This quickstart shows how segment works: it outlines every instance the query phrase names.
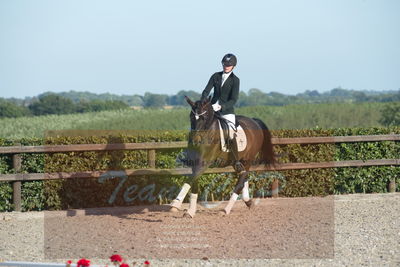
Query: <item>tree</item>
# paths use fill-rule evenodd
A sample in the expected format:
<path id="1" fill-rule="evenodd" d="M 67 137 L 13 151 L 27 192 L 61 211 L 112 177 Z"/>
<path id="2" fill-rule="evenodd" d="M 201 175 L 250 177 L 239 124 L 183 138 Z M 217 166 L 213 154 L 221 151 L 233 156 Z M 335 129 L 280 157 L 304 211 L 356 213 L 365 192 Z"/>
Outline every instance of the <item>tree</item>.
<path id="1" fill-rule="evenodd" d="M 39 101 L 35 102 L 28 106 L 33 115 L 37 115 L 58 114 L 67 114 L 71 113 L 76 112 L 76 107 L 73 102 L 73 101 L 64 97 L 54 94 L 46 94 L 46 95 L 39 97 Z"/>
<path id="2" fill-rule="evenodd" d="M 3 99 L 0 99 L 0 118 L 12 118 L 30 115 L 30 113 L 28 109 L 26 107 L 15 104 L 11 102 L 7 101 Z"/>
<path id="3" fill-rule="evenodd" d="M 123 100 L 130 106 L 143 106 L 144 103 L 143 98 L 142 96 L 138 95 L 133 95 L 131 96 L 127 95 L 123 95 Z"/>
<path id="4" fill-rule="evenodd" d="M 148 93 L 146 92 L 144 96 L 144 105 L 145 107 L 158 108 L 163 107 L 165 104 L 166 106 L 166 101 L 168 97 L 167 95 L 160 94 L 156 94 Z"/>
<path id="5" fill-rule="evenodd" d="M 368 96 L 363 92 L 356 91 L 354 92 L 353 93 L 353 98 L 354 98 L 356 102 L 365 102 L 369 100 Z"/>
<path id="6" fill-rule="evenodd" d="M 289 101 L 287 100 L 287 96 L 281 93 L 275 92 L 270 92 L 270 93 L 266 95 L 269 97 L 265 102 L 264 104 L 273 105 L 282 105 L 289 104 Z M 296 99 L 293 99 L 293 103 L 295 100 Z"/>
<path id="7" fill-rule="evenodd" d="M 239 97 L 237 102 L 237 106 L 241 107 L 246 106 L 247 100 L 247 94 L 243 91 L 239 91 Z"/>
<path id="8" fill-rule="evenodd" d="M 250 106 L 263 105 L 268 100 L 268 96 L 260 90 L 256 88 L 253 88 L 248 91 L 248 94 L 245 100 L 245 102 L 240 103 L 241 105 Z"/>
<path id="9" fill-rule="evenodd" d="M 382 111 L 382 116 L 379 122 L 386 126 L 400 126 L 400 102 L 393 102 L 395 103 L 391 103 L 385 106 Z"/>
<path id="10" fill-rule="evenodd" d="M 307 90 L 304 94 L 310 97 L 319 97 L 320 95 L 320 93 L 316 90 L 311 90 L 313 91 Z"/>
<path id="11" fill-rule="evenodd" d="M 187 91 L 185 90 L 181 90 L 175 95 L 170 96 L 168 99 L 168 104 L 171 105 L 187 105 L 187 103 L 185 99 L 185 96 L 188 96 L 191 100 L 195 101 L 200 99 L 201 98 L 201 94 L 192 90 Z"/>
<path id="12" fill-rule="evenodd" d="M 343 98 L 347 97 L 351 97 L 351 92 L 348 90 L 344 89 L 340 87 L 336 88 L 335 88 L 330 91 L 330 96 L 335 97 L 339 97 Z"/>
<path id="13" fill-rule="evenodd" d="M 107 110 L 114 110 L 125 109 L 129 107 L 128 104 L 118 100 L 111 101 L 93 100 L 88 102 L 86 101 L 81 101 L 75 105 L 77 105 L 76 111 L 81 113 L 86 112 L 95 112 Z"/>

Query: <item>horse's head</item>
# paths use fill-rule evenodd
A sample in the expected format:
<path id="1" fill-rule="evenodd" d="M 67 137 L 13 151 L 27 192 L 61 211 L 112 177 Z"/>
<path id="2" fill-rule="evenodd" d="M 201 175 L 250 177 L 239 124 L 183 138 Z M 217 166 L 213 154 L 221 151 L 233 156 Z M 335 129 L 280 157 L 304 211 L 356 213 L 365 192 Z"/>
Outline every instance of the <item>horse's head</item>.
<path id="1" fill-rule="evenodd" d="M 206 98 L 202 100 L 199 100 L 195 102 L 192 101 L 189 97 L 185 96 L 185 98 L 188 103 L 191 107 L 191 111 L 190 116 L 192 130 L 197 131 L 202 131 L 209 130 L 214 117 L 214 111 L 212 107 L 211 101 L 211 97 Z"/>

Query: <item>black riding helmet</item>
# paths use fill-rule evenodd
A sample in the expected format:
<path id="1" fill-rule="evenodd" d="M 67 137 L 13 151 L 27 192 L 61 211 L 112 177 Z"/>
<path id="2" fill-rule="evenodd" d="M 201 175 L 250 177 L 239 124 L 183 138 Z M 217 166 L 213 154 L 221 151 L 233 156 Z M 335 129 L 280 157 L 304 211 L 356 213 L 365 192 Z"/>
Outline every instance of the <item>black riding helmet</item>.
<path id="1" fill-rule="evenodd" d="M 236 66 L 237 62 L 237 60 L 236 56 L 230 53 L 226 54 L 223 58 L 221 62 L 224 66 Z"/>

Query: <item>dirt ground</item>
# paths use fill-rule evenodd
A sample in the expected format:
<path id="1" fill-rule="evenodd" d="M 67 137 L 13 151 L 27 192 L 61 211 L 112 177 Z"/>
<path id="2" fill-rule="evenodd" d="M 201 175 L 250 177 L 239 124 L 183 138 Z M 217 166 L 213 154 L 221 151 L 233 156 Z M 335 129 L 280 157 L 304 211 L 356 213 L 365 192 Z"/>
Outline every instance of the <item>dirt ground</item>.
<path id="1" fill-rule="evenodd" d="M 113 253 L 139 258 L 226 259 L 266 259 L 270 258 L 325 259 L 334 257 L 334 196 L 287 199 L 283 198 L 255 200 L 255 208 L 249 210 L 242 201 L 237 201 L 230 215 L 225 217 L 219 213 L 225 207 L 226 201 L 212 208 L 198 205 L 198 212 L 193 219 L 183 217 L 183 212 L 171 213 L 168 205 L 158 206 L 124 207 L 44 212 L 44 254 L 46 259 L 56 259 L 81 257 L 92 258 L 102 258 Z M 184 208 L 189 207 L 185 203 Z"/>

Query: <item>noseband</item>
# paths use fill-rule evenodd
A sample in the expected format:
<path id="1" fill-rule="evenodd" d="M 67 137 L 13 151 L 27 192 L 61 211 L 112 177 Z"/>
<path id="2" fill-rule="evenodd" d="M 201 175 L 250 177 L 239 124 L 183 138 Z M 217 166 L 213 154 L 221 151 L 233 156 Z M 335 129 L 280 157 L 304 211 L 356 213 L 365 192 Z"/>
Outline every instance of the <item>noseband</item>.
<path id="1" fill-rule="evenodd" d="M 196 120 L 198 120 L 200 116 L 205 115 L 203 114 L 207 113 L 207 110 L 199 114 L 192 109 L 191 111 L 195 116 Z"/>

